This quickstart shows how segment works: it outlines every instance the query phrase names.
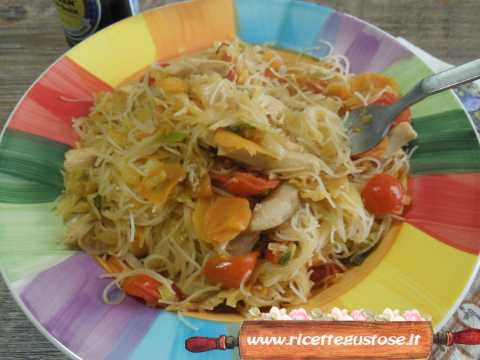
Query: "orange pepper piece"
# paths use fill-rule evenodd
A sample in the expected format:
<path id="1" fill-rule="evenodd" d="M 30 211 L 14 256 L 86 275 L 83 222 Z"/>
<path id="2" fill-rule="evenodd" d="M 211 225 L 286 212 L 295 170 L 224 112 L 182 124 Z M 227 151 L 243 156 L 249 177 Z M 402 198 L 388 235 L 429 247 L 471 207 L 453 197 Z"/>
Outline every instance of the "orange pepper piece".
<path id="1" fill-rule="evenodd" d="M 202 198 L 198 200 L 192 218 L 194 229 L 199 239 L 208 243 L 217 244 L 227 242 L 233 239 L 248 227 L 251 217 L 251 212 L 248 200 L 244 198 L 234 197 L 213 196 L 209 198 Z"/>

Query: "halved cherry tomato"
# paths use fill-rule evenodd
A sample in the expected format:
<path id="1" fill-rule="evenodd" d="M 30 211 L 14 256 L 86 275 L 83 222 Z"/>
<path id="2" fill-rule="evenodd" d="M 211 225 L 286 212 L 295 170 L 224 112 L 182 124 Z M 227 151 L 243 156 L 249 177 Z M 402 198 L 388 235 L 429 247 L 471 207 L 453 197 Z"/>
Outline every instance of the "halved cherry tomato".
<path id="1" fill-rule="evenodd" d="M 389 92 L 385 92 L 381 97 L 374 102 L 374 104 L 379 105 L 391 105 L 398 101 L 398 97 L 394 94 Z M 395 126 L 403 122 L 411 122 L 411 113 L 410 109 L 406 109 L 396 118 L 394 124 L 393 122 L 393 126 Z"/>
<path id="2" fill-rule="evenodd" d="M 218 182 L 227 190 L 234 195 L 247 197 L 248 196 L 255 196 L 266 192 L 266 191 L 275 189 L 280 183 L 278 180 L 270 180 L 245 172 L 236 171 L 232 174 L 228 175 L 212 175 L 212 179 Z"/>
<path id="3" fill-rule="evenodd" d="M 123 281 L 122 287 L 125 293 L 130 296 L 143 300 L 147 306 L 164 307 L 167 305 L 158 302 L 161 298 L 160 289 L 163 285 L 161 283 L 149 276 L 144 274 L 140 274 L 125 278 Z M 172 283 L 171 287 L 175 293 L 175 297 L 179 300 L 183 300 L 185 296 L 179 287 Z"/>
<path id="4" fill-rule="evenodd" d="M 139 298 L 145 301 L 146 304 L 150 306 L 157 306 L 159 305 L 158 301 L 160 298 L 159 288 L 163 285 L 160 282 L 147 275 L 141 274 L 128 277 L 123 281 L 122 287 L 125 293 L 128 295 Z"/>
<path id="5" fill-rule="evenodd" d="M 311 273 L 310 278 L 314 283 L 314 285 L 319 285 L 321 284 L 330 277 L 336 274 L 337 273 L 343 272 L 342 268 L 338 265 L 334 263 L 325 263 L 327 264 L 323 264 L 316 266 L 310 267 L 310 269 Z"/>
<path id="6" fill-rule="evenodd" d="M 390 175 L 381 173 L 375 176 L 367 182 L 367 183 L 361 194 L 365 208 L 374 215 L 401 214 L 403 206 L 402 201 L 405 195 L 405 189 L 398 179 Z"/>
<path id="7" fill-rule="evenodd" d="M 230 289 L 235 288 L 239 288 L 242 281 L 246 276 L 245 282 L 247 280 L 255 268 L 259 254 L 257 251 L 243 255 L 226 257 L 217 256 L 209 259 L 205 265 L 204 270 L 204 274 L 209 281 L 216 284 L 220 284 L 224 288 Z"/>

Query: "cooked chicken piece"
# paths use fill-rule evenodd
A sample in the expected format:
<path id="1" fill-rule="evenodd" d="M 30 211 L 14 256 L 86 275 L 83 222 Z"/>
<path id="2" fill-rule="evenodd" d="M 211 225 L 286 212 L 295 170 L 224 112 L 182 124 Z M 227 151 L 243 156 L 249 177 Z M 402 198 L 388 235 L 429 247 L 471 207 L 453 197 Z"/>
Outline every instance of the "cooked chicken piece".
<path id="1" fill-rule="evenodd" d="M 407 122 L 402 122 L 391 130 L 389 136 L 389 141 L 388 146 L 384 155 L 384 157 L 388 157 L 400 149 L 411 141 L 417 138 L 417 134 L 411 125 Z"/>
<path id="2" fill-rule="evenodd" d="M 403 122 L 391 129 L 389 134 L 382 139 L 382 141 L 377 144 L 372 148 L 365 152 L 352 156 L 352 158 L 356 159 L 364 157 L 374 157 L 380 159 L 387 158 L 407 144 L 411 141 L 417 138 L 417 134 L 410 124 L 407 122 Z"/>
<path id="3" fill-rule="evenodd" d="M 275 137 L 270 134 L 265 134 L 260 142 L 260 145 L 270 153 L 278 159 L 279 159 L 283 158 L 286 152 L 286 150 Z"/>
<path id="4" fill-rule="evenodd" d="M 253 211 L 252 219 L 250 223 L 249 230 L 253 232 L 261 231 L 273 228 L 283 223 L 293 215 L 300 205 L 299 194 L 298 190 L 293 186 L 287 183 L 283 183 L 265 199 L 256 205 Z"/>
<path id="5" fill-rule="evenodd" d="M 97 156 L 95 150 L 92 148 L 83 148 L 79 149 L 71 149 L 65 153 L 65 158 L 64 167 L 67 171 L 75 168 L 84 168 L 92 165 L 95 161 Z"/>
<path id="6" fill-rule="evenodd" d="M 247 253 L 251 252 L 255 244 L 258 241 L 260 233 L 256 232 L 250 233 L 245 233 L 238 236 L 227 244 L 226 250 L 230 255 L 234 256 L 243 255 Z"/>
<path id="7" fill-rule="evenodd" d="M 287 151 L 282 159 L 273 161 L 270 165 L 268 169 L 288 169 L 293 168 L 298 169 L 313 170 L 317 167 L 319 163 L 319 159 L 315 156 L 313 154 L 295 151 Z"/>

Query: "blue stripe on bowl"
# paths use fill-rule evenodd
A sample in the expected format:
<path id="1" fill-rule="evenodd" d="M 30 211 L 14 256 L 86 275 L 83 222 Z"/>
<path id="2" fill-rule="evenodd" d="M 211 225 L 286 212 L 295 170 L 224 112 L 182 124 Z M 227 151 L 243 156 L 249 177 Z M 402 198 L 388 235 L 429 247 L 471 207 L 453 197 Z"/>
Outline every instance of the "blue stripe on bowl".
<path id="1" fill-rule="evenodd" d="M 297 1 L 289 0 L 259 1 L 255 0 L 236 0 L 237 24 L 237 32 L 239 37 L 244 41 L 256 44 L 267 43 L 284 48 L 300 51 L 316 46 L 319 35 L 322 31 L 323 26 L 327 23 L 328 17 L 334 12 L 332 9 L 314 4 Z"/>
<path id="2" fill-rule="evenodd" d="M 198 354 L 194 354 L 187 351 L 184 346 L 185 341 L 188 337 L 197 336 L 217 337 L 223 335 L 237 335 L 240 324 L 230 324 L 190 318 L 191 317 L 184 317 L 187 322 L 199 330 L 191 329 L 180 320 L 178 314 L 165 311 L 160 313 L 142 340 L 137 346 L 129 359 L 136 360 L 146 360 L 144 359 L 167 360 L 171 359 L 180 360 L 192 360 L 196 359 L 207 360 L 216 360 L 231 359 L 235 353 L 231 350 L 223 351 L 219 350 Z M 107 359 L 112 360 L 117 360 L 119 354 L 111 353 Z"/>

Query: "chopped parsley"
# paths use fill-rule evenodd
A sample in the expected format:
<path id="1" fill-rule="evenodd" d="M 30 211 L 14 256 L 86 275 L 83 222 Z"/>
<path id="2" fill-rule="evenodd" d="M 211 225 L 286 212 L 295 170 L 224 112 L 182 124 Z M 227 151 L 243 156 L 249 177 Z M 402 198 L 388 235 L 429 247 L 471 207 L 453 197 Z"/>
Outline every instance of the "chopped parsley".
<path id="1" fill-rule="evenodd" d="M 171 132 L 160 137 L 160 141 L 161 141 L 168 144 L 172 144 L 180 142 L 184 140 L 187 136 L 187 134 L 183 132 Z"/>
<path id="2" fill-rule="evenodd" d="M 290 259 L 292 254 L 290 250 L 287 251 L 287 252 L 283 254 L 279 260 L 279 264 L 282 265 L 286 265 Z"/>

